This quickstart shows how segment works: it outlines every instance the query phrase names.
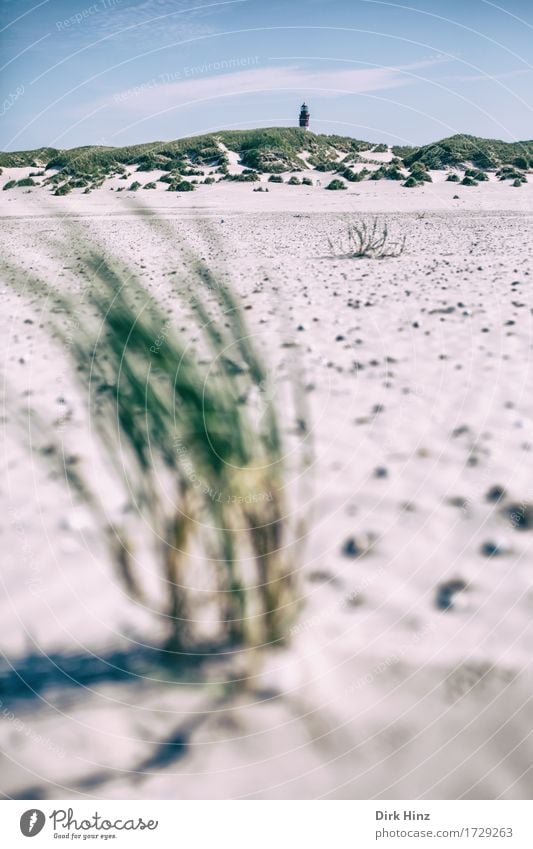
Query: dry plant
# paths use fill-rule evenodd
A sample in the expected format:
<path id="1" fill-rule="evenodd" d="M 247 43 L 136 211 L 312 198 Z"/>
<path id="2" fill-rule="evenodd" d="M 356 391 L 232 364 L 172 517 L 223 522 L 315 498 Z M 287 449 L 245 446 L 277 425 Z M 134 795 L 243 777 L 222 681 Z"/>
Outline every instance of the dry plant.
<path id="1" fill-rule="evenodd" d="M 382 259 L 398 257 L 404 252 L 406 243 L 405 235 L 399 240 L 390 240 L 387 221 L 381 222 L 375 217 L 372 222 L 368 222 L 364 219 L 347 221 L 345 234 L 336 245 L 329 236 L 328 241 L 330 249 L 336 257 L 351 258 L 361 258 Z"/>
<path id="2" fill-rule="evenodd" d="M 112 469 L 133 509 L 133 523 L 149 525 L 155 561 L 164 589 L 164 607 L 158 611 L 166 625 L 169 651 L 187 652 L 207 644 L 252 647 L 284 641 L 296 614 L 297 597 L 288 536 L 284 472 L 279 420 L 272 399 L 262 397 L 262 413 L 259 418 L 246 400 L 269 379 L 235 296 L 201 262 L 191 259 L 171 277 L 175 297 L 192 315 L 187 339 L 169 322 L 169 314 L 131 271 L 87 242 L 75 245 L 89 282 L 83 302 L 59 290 L 42 277 L 11 273 L 20 288 L 55 304 L 54 312 L 61 312 L 70 328 L 75 318 L 76 334 L 65 329 L 65 321 L 53 319 L 54 329 L 70 359 L 74 378 L 88 401 L 92 427 L 101 456 Z M 127 522 L 110 520 L 93 488 L 76 468 L 66 467 L 68 482 L 91 508 L 108 533 L 116 567 L 129 594 L 142 604 L 148 598 Z M 200 351 L 187 343 L 195 335 Z"/>

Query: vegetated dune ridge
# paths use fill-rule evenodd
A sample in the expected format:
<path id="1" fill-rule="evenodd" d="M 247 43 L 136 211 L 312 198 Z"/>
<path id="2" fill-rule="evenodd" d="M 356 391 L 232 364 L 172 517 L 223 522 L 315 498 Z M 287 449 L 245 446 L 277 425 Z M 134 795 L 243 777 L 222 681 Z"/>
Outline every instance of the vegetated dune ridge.
<path id="1" fill-rule="evenodd" d="M 346 189 L 349 184 L 370 181 L 396 181 L 406 188 L 419 188 L 433 180 L 430 171 L 447 172 L 445 179 L 471 187 L 493 178 L 519 189 L 527 180 L 527 174 L 533 167 L 533 141 L 509 142 L 458 135 L 421 147 L 389 146 L 336 135 L 318 135 L 300 128 L 273 128 L 225 131 L 165 142 L 153 142 L 120 148 L 89 146 L 66 150 L 46 148 L 30 151 L 0 153 L 0 167 L 4 172 L 3 190 L 31 190 L 36 187 L 45 187 L 57 197 L 77 190 L 87 194 L 102 186 L 116 192 L 144 190 L 178 192 L 190 191 L 201 185 L 212 185 L 221 181 L 256 183 L 290 181 L 291 185 L 316 185 L 335 190 Z M 255 191 L 264 191 L 266 187 L 256 185 Z"/>
<path id="2" fill-rule="evenodd" d="M 517 192 L 502 180 L 458 188 L 442 180 L 407 191 L 394 181 L 351 183 L 347 191 L 325 192 L 317 186 L 270 185 L 268 196 L 228 180 L 188 195 L 148 192 L 117 197 L 102 186 L 86 197 L 75 191 L 63 199 L 18 189 L 6 195 L 2 241 L 6 255 L 70 288 L 78 280 L 83 244 L 58 252 L 63 216 L 78 218 L 89 237 L 134 266 L 186 334 L 188 326 L 164 286 L 173 261 L 167 242 L 148 229 L 141 208 L 148 203 L 174 227 L 177 246 L 184 240 L 236 287 L 255 338 L 269 363 L 281 400 L 296 356 L 303 366 L 313 442 L 312 493 L 302 506 L 311 529 L 300 571 L 305 605 L 288 649 L 267 653 L 264 667 L 250 689 L 222 699 L 220 683 L 231 675 L 232 661 L 206 670 L 209 687 L 188 671 L 176 685 L 141 660 L 127 661 L 126 651 L 155 639 L 151 614 L 126 600 L 91 521 L 69 498 L 36 452 L 30 462 L 16 435 L 16 423 L 29 404 L 59 422 L 72 446 L 72 464 L 91 465 L 92 451 L 84 400 L 75 391 L 61 352 L 43 330 L 49 318 L 2 280 L 3 361 L 9 388 L 2 481 L 4 561 L 0 641 L 8 660 L 1 674 L 2 793 L 16 797 L 94 798 L 530 798 L 532 599 L 531 461 L 533 448 L 531 187 L 527 182 Z M 357 260 L 330 255 L 329 240 L 340 249 L 347 213 L 367 217 L 376 210 L 395 238 L 406 237 L 405 251 L 395 259 Z"/>

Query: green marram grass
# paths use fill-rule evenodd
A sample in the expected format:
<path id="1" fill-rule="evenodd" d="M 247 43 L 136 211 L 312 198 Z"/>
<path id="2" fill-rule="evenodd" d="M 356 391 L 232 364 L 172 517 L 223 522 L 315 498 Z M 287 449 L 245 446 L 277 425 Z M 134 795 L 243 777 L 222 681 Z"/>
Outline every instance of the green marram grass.
<path id="1" fill-rule="evenodd" d="M 68 352 L 74 377 L 89 403 L 91 426 L 101 453 L 135 507 L 136 519 L 148 524 L 155 544 L 157 569 L 164 587 L 164 607 L 159 612 L 167 628 L 167 649 L 179 652 L 197 649 L 207 639 L 216 644 L 251 648 L 285 641 L 296 612 L 297 598 L 288 528 L 282 439 L 276 408 L 264 390 L 269 378 L 234 294 L 217 280 L 206 265 L 187 253 L 185 263 L 172 275 L 174 296 L 192 315 L 190 330 L 198 339 L 195 349 L 169 319 L 169 314 L 132 271 L 88 242 L 83 236 L 84 277 L 90 281 L 82 300 L 61 292 L 44 279 L 10 268 L 10 276 L 22 291 L 54 303 L 63 318 L 54 320 L 54 332 Z M 142 604 L 146 597 L 127 526 L 111 520 L 84 475 L 74 468 L 67 470 L 69 484 L 90 507 L 109 537 L 115 565 L 130 596 Z M 205 639 L 197 614 L 200 603 L 210 603 L 212 635 Z M 80 253 L 81 235 L 70 235 L 71 245 Z M 254 407 L 253 397 L 261 397 L 261 416 Z M 47 441 L 55 436 L 48 430 Z"/>

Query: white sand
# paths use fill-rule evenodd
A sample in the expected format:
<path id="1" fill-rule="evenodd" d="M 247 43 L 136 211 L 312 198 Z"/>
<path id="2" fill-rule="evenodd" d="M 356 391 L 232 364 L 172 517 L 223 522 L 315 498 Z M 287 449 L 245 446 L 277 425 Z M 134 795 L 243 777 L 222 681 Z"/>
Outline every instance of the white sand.
<path id="1" fill-rule="evenodd" d="M 508 501 L 533 502 L 532 285 L 532 183 L 517 189 L 493 181 L 470 189 L 441 181 L 412 191 L 383 181 L 353 184 L 344 192 L 269 184 L 269 193 L 253 193 L 254 184 L 218 184 L 183 195 L 156 190 L 117 194 L 106 189 L 56 199 L 41 190 L 4 193 L 2 239 L 7 255 L 69 287 L 76 278 L 76 256 L 54 261 L 50 242 L 59 235 L 63 216 L 75 217 L 88 234 L 132 264 L 156 290 L 168 261 L 165 245 L 133 211 L 147 203 L 215 267 L 228 271 L 249 309 L 245 316 L 281 383 L 296 358 L 305 366 L 315 454 L 308 501 L 301 506 L 311 528 L 301 569 L 304 609 L 290 649 L 269 654 L 254 690 L 219 705 L 219 687 L 141 679 L 134 684 L 95 683 L 82 690 L 44 689 L 39 699 L 12 702 L 0 691 L 2 792 L 12 796 L 147 798 L 369 798 L 530 798 L 533 791 L 530 694 L 533 627 L 533 532 L 516 530 L 484 494 L 495 483 L 507 488 Z M 15 410 L 28 403 L 57 417 L 72 411 L 64 432 L 84 465 L 92 458 L 83 399 L 76 397 L 59 349 L 51 347 L 33 307 L 1 281 L 3 360 L 11 397 L 6 418 L 1 490 L 3 553 L 0 644 L 15 666 L 37 644 L 43 652 L 103 651 L 154 636 L 151 616 L 127 602 L 89 517 L 78 511 L 41 461 L 32 462 L 14 437 Z M 329 256 L 327 238 L 340 235 L 345 213 L 385 213 L 392 233 L 408 237 L 404 255 L 384 261 L 336 259 Z M 156 764 L 157 744 L 181 731 L 189 742 L 180 759 Z M 449 611 L 436 609 L 437 587 L 452 578 L 468 584 Z M 341 553 L 344 542 L 351 537 L 377 540 L 370 554 L 353 559 Z M 503 553 L 490 559 L 479 552 L 486 541 L 497 541 Z M 211 670 L 214 682 L 228 670 Z"/>

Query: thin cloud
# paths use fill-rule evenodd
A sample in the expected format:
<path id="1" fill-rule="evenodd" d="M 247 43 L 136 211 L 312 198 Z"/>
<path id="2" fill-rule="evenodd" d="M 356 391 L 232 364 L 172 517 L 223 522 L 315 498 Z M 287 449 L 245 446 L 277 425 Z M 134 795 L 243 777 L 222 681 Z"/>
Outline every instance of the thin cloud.
<path id="1" fill-rule="evenodd" d="M 331 96 L 388 90 L 412 84 L 420 78 L 416 71 L 442 63 L 442 59 L 425 61 L 403 66 L 393 67 L 310 70 L 296 66 L 254 67 L 228 72 L 223 69 L 255 64 L 259 57 L 237 57 L 183 67 L 146 81 L 132 88 L 116 92 L 107 103 L 122 109 L 130 115 L 152 114 L 162 112 L 187 103 L 251 92 L 271 92 L 296 89 L 307 97 L 313 92 L 326 92 Z"/>
<path id="2" fill-rule="evenodd" d="M 488 71 L 486 74 L 456 75 L 447 75 L 441 78 L 442 81 L 449 82 L 468 82 L 491 81 L 500 81 L 517 77 L 533 73 L 533 69 L 529 68 L 524 69 L 517 69 L 510 71 L 497 74 L 492 74 Z"/>

